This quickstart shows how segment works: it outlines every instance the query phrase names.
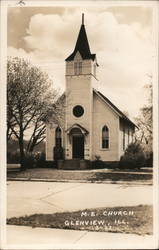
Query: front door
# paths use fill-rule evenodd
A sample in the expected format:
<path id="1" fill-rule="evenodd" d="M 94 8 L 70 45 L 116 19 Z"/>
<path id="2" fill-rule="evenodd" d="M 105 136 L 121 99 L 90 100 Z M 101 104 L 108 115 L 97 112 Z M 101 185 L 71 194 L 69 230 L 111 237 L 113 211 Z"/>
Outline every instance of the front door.
<path id="1" fill-rule="evenodd" d="M 83 159 L 84 157 L 84 137 L 83 135 L 81 136 L 73 136 L 72 139 L 73 139 L 72 142 L 72 158 L 77 159 Z"/>

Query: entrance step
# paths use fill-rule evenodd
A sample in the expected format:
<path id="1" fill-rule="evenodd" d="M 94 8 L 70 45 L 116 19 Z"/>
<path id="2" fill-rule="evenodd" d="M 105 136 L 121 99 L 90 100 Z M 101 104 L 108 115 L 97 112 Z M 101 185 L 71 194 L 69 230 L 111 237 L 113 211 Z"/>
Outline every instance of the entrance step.
<path id="1" fill-rule="evenodd" d="M 88 160 L 80 159 L 82 160 L 78 159 L 73 159 L 69 160 L 59 160 L 58 163 L 58 169 L 73 170 L 88 169 L 90 165 L 90 162 Z"/>
<path id="2" fill-rule="evenodd" d="M 75 160 L 77 159 L 73 159 L 71 160 L 65 160 L 64 163 L 64 169 L 80 169 L 80 160 L 79 159 Z"/>

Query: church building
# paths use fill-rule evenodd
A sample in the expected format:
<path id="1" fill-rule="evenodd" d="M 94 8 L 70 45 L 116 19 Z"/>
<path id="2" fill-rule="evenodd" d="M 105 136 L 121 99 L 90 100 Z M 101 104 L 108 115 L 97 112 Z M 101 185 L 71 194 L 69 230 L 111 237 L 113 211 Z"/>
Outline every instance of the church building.
<path id="1" fill-rule="evenodd" d="M 91 162 L 98 158 L 105 162 L 111 163 L 119 161 L 121 156 L 124 152 L 129 143 L 133 142 L 133 135 L 135 128 L 135 124 L 114 105 L 108 98 L 98 91 L 96 87 L 98 84 L 98 66 L 96 54 L 91 53 L 84 23 L 84 15 L 82 15 L 82 22 L 75 47 L 73 51 L 65 60 L 66 64 L 65 79 L 66 83 L 65 100 L 65 110 L 62 121 L 57 124 L 51 122 L 46 124 L 46 161 L 58 161 L 58 167 L 64 169 L 80 169 L 89 168 Z"/>

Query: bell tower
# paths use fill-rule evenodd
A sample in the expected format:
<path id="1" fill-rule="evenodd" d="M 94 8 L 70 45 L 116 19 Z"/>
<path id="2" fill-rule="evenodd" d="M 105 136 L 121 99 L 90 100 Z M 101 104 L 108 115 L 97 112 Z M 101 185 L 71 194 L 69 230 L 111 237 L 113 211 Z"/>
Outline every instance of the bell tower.
<path id="1" fill-rule="evenodd" d="M 81 26 L 77 40 L 73 53 L 65 59 L 66 63 L 66 76 L 70 75 L 74 76 L 72 75 L 92 75 L 97 81 L 97 67 L 99 66 L 96 59 L 96 54 L 91 54 L 86 32 L 84 22 L 84 14 L 82 14 L 82 22 Z"/>
<path id="2" fill-rule="evenodd" d="M 93 99 L 93 88 L 97 82 L 97 71 L 98 63 L 97 65 L 96 55 L 91 53 L 87 36 L 84 23 L 84 14 L 82 14 L 82 22 L 74 50 L 65 60 L 66 62 L 66 76 L 65 74 L 66 82 L 66 119 L 65 117 L 66 139 L 65 137 L 66 142 L 65 159 L 71 159 L 78 158 L 78 153 L 75 151 L 83 151 L 83 155 L 79 153 L 79 157 L 84 159 L 91 160 L 92 158 L 92 121 Z M 82 143 L 82 139 L 73 138 L 76 136 L 80 137 L 80 132 L 84 138 Z M 76 135 L 72 132 L 76 130 Z M 78 145 L 74 145 L 76 141 Z M 81 148 L 83 147 L 79 144 L 83 145 L 84 149 Z"/>

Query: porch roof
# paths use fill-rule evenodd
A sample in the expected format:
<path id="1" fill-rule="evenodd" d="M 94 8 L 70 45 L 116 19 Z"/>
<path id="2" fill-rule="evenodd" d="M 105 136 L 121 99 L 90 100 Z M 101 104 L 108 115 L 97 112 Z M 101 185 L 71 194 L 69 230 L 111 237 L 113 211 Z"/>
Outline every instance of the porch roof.
<path id="1" fill-rule="evenodd" d="M 66 133 L 69 134 L 73 128 L 79 128 L 81 130 L 82 134 L 86 134 L 85 135 L 89 134 L 89 131 L 79 124 L 75 123 L 77 124 L 74 124 L 66 130 Z"/>

